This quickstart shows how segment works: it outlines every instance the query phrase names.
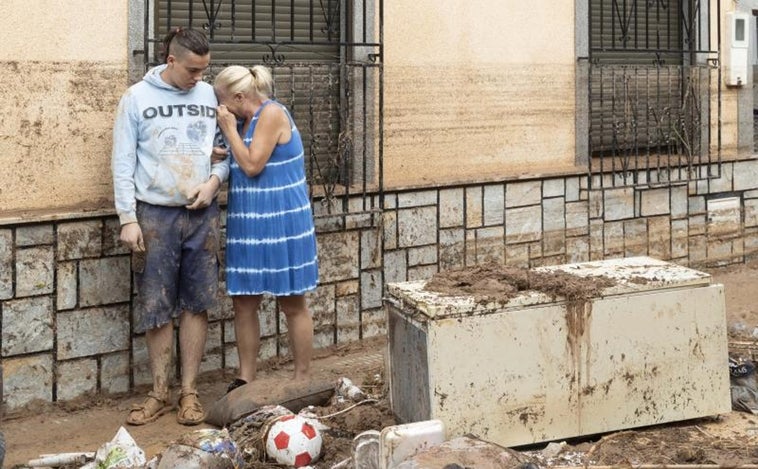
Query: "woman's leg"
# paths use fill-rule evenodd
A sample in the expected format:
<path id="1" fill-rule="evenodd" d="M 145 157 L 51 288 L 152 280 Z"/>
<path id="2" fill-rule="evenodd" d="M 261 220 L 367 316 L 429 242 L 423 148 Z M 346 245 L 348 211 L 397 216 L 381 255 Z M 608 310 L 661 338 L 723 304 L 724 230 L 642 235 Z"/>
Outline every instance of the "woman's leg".
<path id="1" fill-rule="evenodd" d="M 256 296 L 234 296 L 233 301 L 235 332 L 239 361 L 239 378 L 247 382 L 254 380 L 256 376 L 258 355 L 260 346 L 260 327 L 258 315 L 258 311 L 262 297 L 258 295 Z"/>
<path id="2" fill-rule="evenodd" d="M 278 297 L 279 306 L 285 315 L 287 322 L 290 346 L 294 359 L 294 378 L 297 380 L 307 380 L 309 377 L 309 368 L 311 359 L 313 352 L 313 323 L 312 318 L 307 308 L 304 295 L 294 295 L 296 296 Z"/>

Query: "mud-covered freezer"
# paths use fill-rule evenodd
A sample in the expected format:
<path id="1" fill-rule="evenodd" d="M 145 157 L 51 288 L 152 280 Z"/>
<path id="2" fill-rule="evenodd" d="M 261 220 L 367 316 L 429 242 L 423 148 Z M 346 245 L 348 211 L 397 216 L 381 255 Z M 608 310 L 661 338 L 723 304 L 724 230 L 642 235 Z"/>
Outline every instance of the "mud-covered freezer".
<path id="1" fill-rule="evenodd" d="M 709 274 L 647 257 L 637 257 L 540 268 L 536 270 L 560 270 L 583 276 L 606 276 L 617 280 L 616 285 L 604 289 L 601 295 L 583 303 L 567 302 L 535 291 L 526 291 L 504 304 L 476 302 L 473 297 L 452 297 L 424 291 L 424 281 L 389 284 L 385 301 L 388 324 L 388 368 L 391 407 L 402 423 L 440 418 L 445 424 L 448 436 L 471 434 L 508 447 L 727 413 L 731 410 L 723 285 L 712 284 Z"/>

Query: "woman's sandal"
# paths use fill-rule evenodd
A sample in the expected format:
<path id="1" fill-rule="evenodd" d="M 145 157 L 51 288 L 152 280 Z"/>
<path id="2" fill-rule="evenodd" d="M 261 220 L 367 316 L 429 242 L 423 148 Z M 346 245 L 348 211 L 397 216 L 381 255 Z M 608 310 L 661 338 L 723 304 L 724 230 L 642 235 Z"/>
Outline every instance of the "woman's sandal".
<path id="1" fill-rule="evenodd" d="M 192 425 L 197 425 L 203 422 L 206 416 L 198 397 L 198 393 L 195 391 L 182 391 L 179 397 L 178 404 L 177 421 L 179 424 L 191 426 Z"/>
<path id="2" fill-rule="evenodd" d="M 133 404 L 126 420 L 126 424 L 137 426 L 146 424 L 154 421 L 166 413 L 172 410 L 173 406 L 169 402 L 169 398 L 161 399 L 158 394 L 151 391 L 141 404 Z"/>
<path id="3" fill-rule="evenodd" d="M 239 387 L 243 386 L 244 385 L 248 382 L 244 380 L 239 378 L 235 378 L 228 386 L 226 392 L 228 393 Z"/>

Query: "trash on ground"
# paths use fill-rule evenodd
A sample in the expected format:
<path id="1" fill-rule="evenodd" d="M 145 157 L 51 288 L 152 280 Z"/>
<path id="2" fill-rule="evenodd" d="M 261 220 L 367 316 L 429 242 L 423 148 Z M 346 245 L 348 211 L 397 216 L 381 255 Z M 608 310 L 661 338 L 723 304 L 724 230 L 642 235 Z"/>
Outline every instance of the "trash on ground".
<path id="1" fill-rule="evenodd" d="M 200 469 L 212 467 L 218 469 L 228 468 L 237 469 L 244 466 L 244 462 L 236 444 L 232 439 L 227 429 L 201 429 L 183 435 L 180 439 L 170 445 L 161 455 L 157 468 L 162 469 L 178 468 L 191 469 Z"/>
<path id="2" fill-rule="evenodd" d="M 755 367 L 753 363 L 749 361 L 742 362 L 729 358 L 730 385 L 732 404 L 732 408 L 735 410 L 758 414 L 758 387 L 755 376 Z"/>
<path id="3" fill-rule="evenodd" d="M 94 461 L 85 465 L 80 469 L 120 469 L 141 468 L 147 463 L 144 451 L 138 446 L 130 434 L 124 427 L 120 427 L 118 431 L 112 440 L 102 445 L 96 452 Z"/>
<path id="4" fill-rule="evenodd" d="M 95 456 L 95 452 L 65 452 L 67 453 L 43 454 L 37 459 L 29 460 L 27 465 L 31 467 L 57 467 L 67 465 L 84 465 L 88 460 L 92 460 Z"/>

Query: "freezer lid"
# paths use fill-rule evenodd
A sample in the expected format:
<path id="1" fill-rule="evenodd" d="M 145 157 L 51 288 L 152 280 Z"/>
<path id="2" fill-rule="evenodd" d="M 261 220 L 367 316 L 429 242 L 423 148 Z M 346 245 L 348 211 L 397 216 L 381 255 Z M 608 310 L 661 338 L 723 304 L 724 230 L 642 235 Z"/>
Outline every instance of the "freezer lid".
<path id="1" fill-rule="evenodd" d="M 711 278 L 709 274 L 686 267 L 645 256 L 634 257 L 540 267 L 532 270 L 544 272 L 561 271 L 584 277 L 603 276 L 611 278 L 617 281 L 615 285 L 604 288 L 601 297 L 697 286 L 709 286 Z M 493 313 L 558 302 L 562 300 L 537 291 L 525 291 L 505 303 L 476 301 L 472 296 L 447 296 L 423 290 L 427 281 L 415 281 L 387 284 L 388 302 L 395 304 L 402 313 L 417 316 L 419 312 L 429 318 L 440 318 L 456 316 Z"/>

